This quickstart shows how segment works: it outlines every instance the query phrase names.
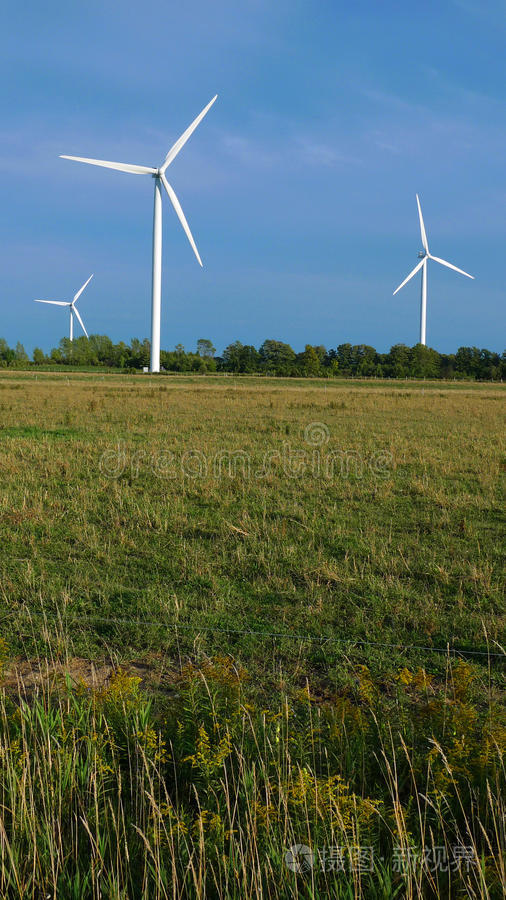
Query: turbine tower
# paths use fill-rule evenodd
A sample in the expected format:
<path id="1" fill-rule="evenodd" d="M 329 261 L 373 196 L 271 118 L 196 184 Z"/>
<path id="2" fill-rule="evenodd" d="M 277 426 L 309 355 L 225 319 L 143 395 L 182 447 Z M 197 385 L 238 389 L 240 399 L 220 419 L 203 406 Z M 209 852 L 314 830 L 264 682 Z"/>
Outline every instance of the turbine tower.
<path id="1" fill-rule="evenodd" d="M 93 273 L 74 296 L 72 301 L 35 300 L 34 302 L 38 302 L 58 306 L 69 307 L 70 317 L 69 338 L 72 343 L 73 339 L 73 316 L 75 314 L 87 338 L 89 337 L 76 305 L 77 300 L 81 295 L 93 276 Z"/>
<path id="2" fill-rule="evenodd" d="M 202 262 L 192 235 L 179 201 L 172 187 L 167 180 L 165 172 L 216 100 L 217 94 L 213 98 L 170 149 L 162 165 L 157 168 L 93 159 L 62 155 L 61 158 L 68 159 L 133 174 L 141 174 L 153 176 L 154 182 L 153 246 L 152 255 L 152 298 L 151 321 L 151 348 L 150 371 L 157 374 L 160 370 L 160 337 L 161 303 L 162 247 L 162 184 L 166 191 L 198 261 L 201 267 Z"/>
<path id="3" fill-rule="evenodd" d="M 474 280 L 474 276 L 470 275 L 452 264 L 440 258 L 433 256 L 429 251 L 428 242 L 422 214 L 421 206 L 418 194 L 416 194 L 416 198 L 420 225 L 421 238 L 423 250 L 418 253 L 420 261 L 416 266 L 394 292 L 394 295 L 404 287 L 417 272 L 422 269 L 421 295 L 420 318 L 420 343 L 426 345 L 426 318 L 427 296 L 427 262 L 430 259 L 461 274 Z"/>

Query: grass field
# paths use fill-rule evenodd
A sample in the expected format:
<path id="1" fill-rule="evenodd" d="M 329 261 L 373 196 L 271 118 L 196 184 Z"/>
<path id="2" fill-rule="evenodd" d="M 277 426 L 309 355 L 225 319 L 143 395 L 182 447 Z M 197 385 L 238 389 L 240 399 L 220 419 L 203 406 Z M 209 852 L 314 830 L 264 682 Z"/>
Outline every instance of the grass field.
<path id="1" fill-rule="evenodd" d="M 500 385 L 215 377 L 211 378 L 1 373 L 0 378 L 0 577 L 4 672 L 0 846 L 4 861 L 0 896 L 117 897 L 419 897 L 500 897 L 504 889 L 504 650 L 505 620 L 503 568 L 504 388 Z M 420 866 L 397 872 L 395 854 L 399 844 L 406 851 L 466 846 L 475 854 L 467 867 Z M 346 847 L 347 860 L 361 843 L 375 849 L 373 872 L 348 865 L 343 873 L 320 863 L 321 848 Z M 308 845 L 316 855 L 307 872 L 290 872 L 283 853 L 294 844 Z"/>

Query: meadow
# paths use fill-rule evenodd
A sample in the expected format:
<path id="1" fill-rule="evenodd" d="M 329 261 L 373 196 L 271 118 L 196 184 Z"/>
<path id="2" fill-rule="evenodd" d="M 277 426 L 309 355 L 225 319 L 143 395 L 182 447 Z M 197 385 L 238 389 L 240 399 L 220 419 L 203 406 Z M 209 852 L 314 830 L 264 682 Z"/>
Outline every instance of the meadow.
<path id="1" fill-rule="evenodd" d="M 0 710 L 0 897 L 502 897 L 506 889 L 504 808 L 506 728 L 504 705 L 504 389 L 502 384 L 162 376 L 0 372 L 0 600 L 2 679 Z M 299 844 L 309 849 L 292 858 L 285 853 Z"/>

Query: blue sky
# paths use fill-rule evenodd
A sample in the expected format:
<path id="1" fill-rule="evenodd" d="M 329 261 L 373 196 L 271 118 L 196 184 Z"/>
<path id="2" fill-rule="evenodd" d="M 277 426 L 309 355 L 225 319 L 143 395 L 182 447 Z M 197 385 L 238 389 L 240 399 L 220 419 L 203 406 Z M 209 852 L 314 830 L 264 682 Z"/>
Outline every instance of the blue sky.
<path id="1" fill-rule="evenodd" d="M 211 337 L 219 351 L 234 339 L 258 345 L 265 337 L 286 340 L 298 351 L 307 342 L 334 347 L 345 341 L 368 343 L 384 351 L 396 342 L 415 343 L 418 337 L 419 278 L 393 297 L 392 292 L 416 263 L 420 243 L 415 196 L 420 193 L 431 251 L 477 276 L 475 282 L 433 264 L 429 268 L 427 343 L 446 353 L 468 344 L 503 350 L 504 268 L 506 229 L 504 54 L 506 11 L 503 0 L 353 0 L 194 0 L 185 2 L 22 2 L 4 7 L 0 40 L 0 205 L 0 337 L 49 350 L 68 331 L 65 311 L 32 303 L 32 298 L 68 299 L 93 271 L 96 275 L 78 304 L 89 332 L 109 334 L 115 341 L 150 335 L 152 181 L 60 160 L 60 152 L 158 166 L 172 143 L 216 92 L 219 99 L 169 170 L 204 262 L 201 270 L 168 203 L 164 203 L 162 346 L 194 348 L 199 337 Z"/>

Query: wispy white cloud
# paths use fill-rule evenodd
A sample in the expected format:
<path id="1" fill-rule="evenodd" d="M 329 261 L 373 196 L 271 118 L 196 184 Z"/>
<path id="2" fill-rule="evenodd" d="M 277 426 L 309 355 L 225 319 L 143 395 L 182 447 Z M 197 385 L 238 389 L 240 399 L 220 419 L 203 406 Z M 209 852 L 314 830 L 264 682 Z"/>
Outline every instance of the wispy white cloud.
<path id="1" fill-rule="evenodd" d="M 235 134 L 224 134 L 221 139 L 221 144 L 224 152 L 240 165 L 246 168 L 265 169 L 270 169 L 275 167 L 281 163 L 282 159 L 282 155 L 279 150 L 246 137 Z"/>
<path id="2" fill-rule="evenodd" d="M 303 163 L 318 167 L 343 167 L 361 165 L 361 160 L 359 155 L 353 155 L 340 150 L 338 143 L 332 144 L 315 140 L 311 137 L 303 136 L 297 136 L 294 141 L 299 157 Z"/>
<path id="3" fill-rule="evenodd" d="M 375 88 L 363 88 L 361 92 L 371 103 L 369 114 L 363 117 L 364 125 L 363 139 L 379 150 L 415 161 L 420 160 L 437 159 L 438 166 L 454 165 L 458 159 L 473 156 L 473 166 L 486 159 L 488 163 L 502 158 L 506 147 L 503 106 L 493 97 L 461 87 L 433 70 L 431 75 L 438 83 L 438 98 L 433 103 L 413 101 L 394 93 Z"/>
<path id="4" fill-rule="evenodd" d="M 447 72 L 433 66 L 421 65 L 421 71 L 430 81 L 432 87 L 436 89 L 439 98 L 445 98 L 469 109 L 476 109 L 482 113 L 488 113 L 494 111 L 504 114 L 504 101 L 502 89 L 502 85 L 497 85 L 501 90 L 501 96 L 497 96 L 491 92 L 464 84 L 459 83 L 455 77 L 450 77 Z"/>
<path id="5" fill-rule="evenodd" d="M 360 157 L 342 151 L 339 147 L 338 142 L 334 143 L 303 134 L 294 134 L 269 143 L 267 139 L 261 140 L 227 133 L 222 139 L 222 145 L 225 152 L 244 168 L 273 170 L 279 168 L 291 170 L 309 167 L 319 169 L 353 166 L 360 164 Z"/>
<path id="6" fill-rule="evenodd" d="M 482 0 L 482 3 L 477 0 L 452 0 L 453 5 L 460 11 L 470 15 L 487 21 L 494 25 L 494 27 L 499 27 L 503 29 L 506 27 L 506 20 L 504 4 L 503 0 Z"/>

